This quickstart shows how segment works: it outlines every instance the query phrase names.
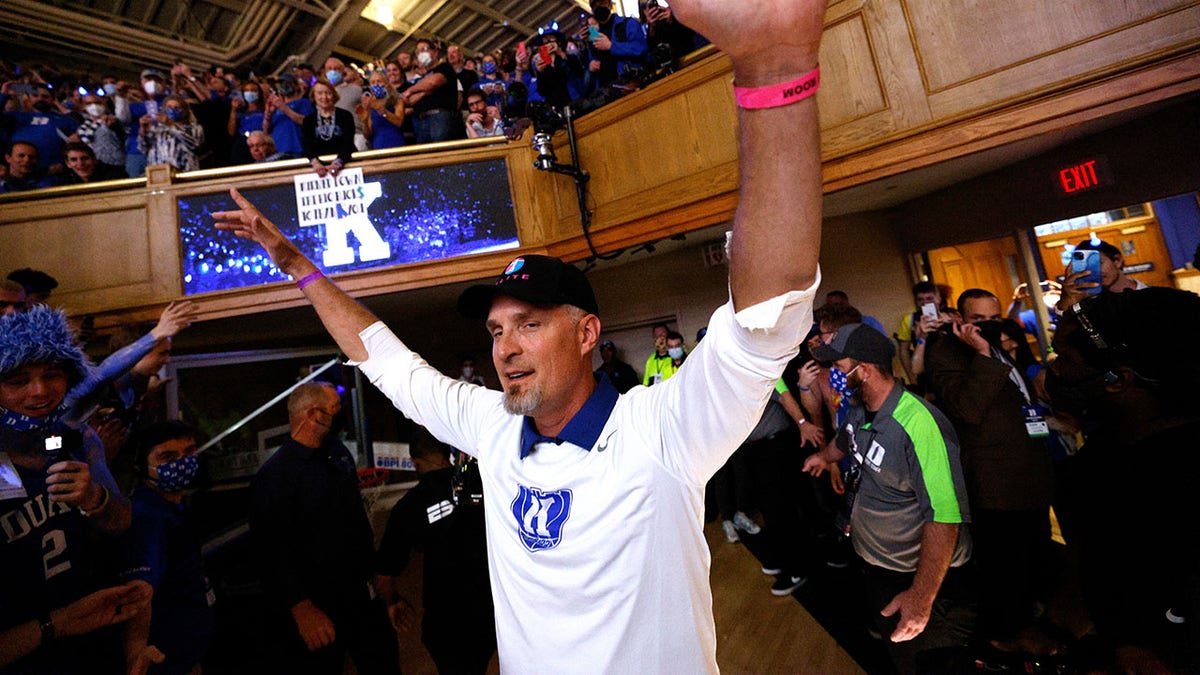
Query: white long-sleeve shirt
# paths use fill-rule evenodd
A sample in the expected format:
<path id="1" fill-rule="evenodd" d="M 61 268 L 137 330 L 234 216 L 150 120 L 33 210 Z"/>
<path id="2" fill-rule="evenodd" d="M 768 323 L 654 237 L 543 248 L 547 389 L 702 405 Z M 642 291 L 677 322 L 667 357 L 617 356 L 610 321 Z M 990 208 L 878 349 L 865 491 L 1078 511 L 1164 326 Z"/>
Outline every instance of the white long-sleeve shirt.
<path id="1" fill-rule="evenodd" d="M 810 328 L 817 281 L 811 288 L 781 296 L 735 314 L 729 302 L 713 314 L 706 334 L 675 377 L 654 387 L 637 387 L 611 401 L 603 384 L 560 435 L 561 443 L 542 442 L 522 458 L 523 417 L 505 412 L 502 393 L 445 377 L 410 350 L 379 321 L 359 334 L 370 356 L 358 366 L 402 412 L 444 442 L 477 457 L 483 480 L 489 558 L 501 670 L 516 673 L 716 673 L 716 644 L 709 579 L 710 556 L 703 533 L 705 485 L 755 426 L 780 374 Z M 583 418 L 603 425 L 595 442 L 584 448 L 572 442 L 572 423 Z"/>

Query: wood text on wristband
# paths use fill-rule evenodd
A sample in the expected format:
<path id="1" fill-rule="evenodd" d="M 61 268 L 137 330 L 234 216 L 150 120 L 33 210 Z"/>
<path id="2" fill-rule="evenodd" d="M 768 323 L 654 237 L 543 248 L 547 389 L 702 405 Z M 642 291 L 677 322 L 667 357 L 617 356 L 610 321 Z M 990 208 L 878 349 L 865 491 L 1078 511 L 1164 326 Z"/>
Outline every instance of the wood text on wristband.
<path id="1" fill-rule="evenodd" d="M 739 107 L 747 109 L 759 109 L 786 106 L 797 102 L 815 94 L 819 88 L 820 70 L 819 66 L 808 73 L 795 80 L 783 83 L 761 87 L 742 87 L 734 86 L 735 101 Z"/>

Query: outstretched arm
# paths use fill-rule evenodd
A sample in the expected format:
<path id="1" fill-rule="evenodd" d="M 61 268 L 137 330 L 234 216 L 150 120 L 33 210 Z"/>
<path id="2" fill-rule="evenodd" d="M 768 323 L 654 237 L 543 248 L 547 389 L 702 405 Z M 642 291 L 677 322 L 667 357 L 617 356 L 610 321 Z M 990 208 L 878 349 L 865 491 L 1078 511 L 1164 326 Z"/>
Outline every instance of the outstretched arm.
<path id="1" fill-rule="evenodd" d="M 815 95 L 779 108 L 739 109 L 741 190 L 730 249 L 730 287 L 735 310 L 740 310 L 792 290 L 808 288 L 816 278 L 820 238 L 822 196 L 819 129 Z M 678 0 L 672 7 L 681 23 L 704 35 L 732 59 L 735 87 L 765 87 L 795 80 L 817 67 L 825 0 Z"/>
<path id="2" fill-rule="evenodd" d="M 279 269 L 299 281 L 318 270 L 317 266 L 310 260 L 247 200 L 235 189 L 231 189 L 231 195 L 240 208 L 236 211 L 213 212 L 217 228 L 231 232 L 240 238 L 252 240 L 262 246 Z M 320 319 L 341 350 L 351 359 L 357 361 L 365 360 L 368 354 L 358 335 L 364 329 L 379 320 L 373 314 L 325 277 L 306 285 L 302 291 L 316 310 Z"/>

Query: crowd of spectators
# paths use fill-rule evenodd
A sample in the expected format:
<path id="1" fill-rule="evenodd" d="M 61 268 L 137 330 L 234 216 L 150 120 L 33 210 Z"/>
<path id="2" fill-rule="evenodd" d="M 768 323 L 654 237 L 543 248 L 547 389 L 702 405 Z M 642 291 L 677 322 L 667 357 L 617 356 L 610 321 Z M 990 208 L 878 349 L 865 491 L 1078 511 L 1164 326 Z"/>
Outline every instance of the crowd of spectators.
<path id="1" fill-rule="evenodd" d="M 610 0 L 595 0 L 572 28 L 550 25 L 512 46 L 481 54 L 466 53 L 461 46 L 421 38 L 412 50 L 356 65 L 332 56 L 320 65 L 305 63 L 267 73 L 268 68 L 234 69 L 213 66 L 200 70 L 180 61 L 168 71 L 146 67 L 135 81 L 112 74 L 61 72 L 49 65 L 0 63 L 0 152 L 0 193 L 142 176 L 148 165 L 166 164 L 181 172 L 303 157 L 309 160 L 317 173 L 336 172 L 349 161 L 350 152 L 507 134 L 529 115 L 560 115 L 567 105 L 577 117 L 674 70 L 680 58 L 708 41 L 676 21 L 670 9 L 651 0 L 638 18 L 615 15 Z M 316 159 L 320 155 L 337 155 L 332 163 Z"/>

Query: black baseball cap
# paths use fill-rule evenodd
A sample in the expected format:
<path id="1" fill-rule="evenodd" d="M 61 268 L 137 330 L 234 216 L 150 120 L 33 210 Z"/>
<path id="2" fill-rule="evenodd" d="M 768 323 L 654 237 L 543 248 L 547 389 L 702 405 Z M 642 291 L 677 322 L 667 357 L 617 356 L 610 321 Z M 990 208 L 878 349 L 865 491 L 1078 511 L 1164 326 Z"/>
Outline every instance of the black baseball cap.
<path id="1" fill-rule="evenodd" d="M 511 261 L 495 283 L 490 285 L 483 284 L 470 287 L 460 295 L 457 305 L 459 313 L 471 319 L 486 319 L 495 296 L 505 295 L 536 305 L 573 305 L 593 314 L 599 313 L 593 290 L 584 273 L 574 266 L 554 257 L 539 255 L 524 255 Z"/>
<path id="2" fill-rule="evenodd" d="M 1114 259 L 1121 254 L 1121 250 L 1114 245 L 1105 241 L 1088 239 L 1076 245 L 1075 250 L 1095 250 L 1099 251 L 1111 259 Z"/>
<path id="3" fill-rule="evenodd" d="M 851 323 L 839 328 L 832 342 L 820 345 L 812 349 L 812 354 L 815 359 L 825 362 L 831 362 L 847 358 L 889 369 L 896 350 L 891 340 L 876 329 L 861 323 Z"/>

